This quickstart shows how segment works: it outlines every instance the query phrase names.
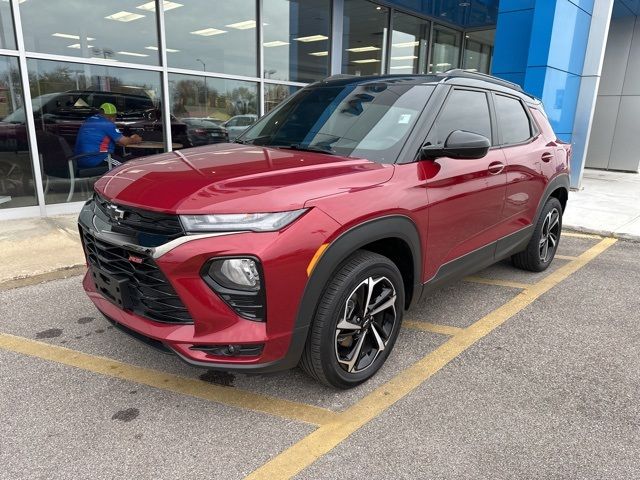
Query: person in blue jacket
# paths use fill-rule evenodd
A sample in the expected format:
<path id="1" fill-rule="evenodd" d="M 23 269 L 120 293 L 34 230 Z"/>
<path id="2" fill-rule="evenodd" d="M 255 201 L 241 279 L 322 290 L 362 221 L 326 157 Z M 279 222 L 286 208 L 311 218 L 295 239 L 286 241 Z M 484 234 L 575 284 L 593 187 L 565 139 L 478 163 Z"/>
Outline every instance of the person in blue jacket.
<path id="1" fill-rule="evenodd" d="M 121 163 L 113 154 L 116 144 L 123 146 L 140 143 L 143 139 L 137 134 L 127 137 L 122 134 L 115 124 L 117 109 L 112 103 L 104 103 L 100 106 L 101 112 L 86 119 L 82 125 L 78 133 L 75 146 L 75 155 L 97 152 L 97 154 L 79 158 L 77 162 L 79 168 L 89 168 L 107 165 L 107 156 L 111 153 L 111 165 L 120 165 Z"/>

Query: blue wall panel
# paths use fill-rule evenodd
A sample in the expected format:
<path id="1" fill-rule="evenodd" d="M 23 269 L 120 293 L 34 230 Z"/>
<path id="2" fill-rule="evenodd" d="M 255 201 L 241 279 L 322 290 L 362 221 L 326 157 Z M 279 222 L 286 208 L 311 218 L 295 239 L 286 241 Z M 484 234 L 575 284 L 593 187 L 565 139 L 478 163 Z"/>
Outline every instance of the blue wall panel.
<path id="1" fill-rule="evenodd" d="M 528 92 L 540 98 L 543 102 L 551 123 L 557 135 L 564 140 L 569 141 L 572 133 L 591 21 L 590 11 L 593 7 L 593 0 L 539 0 L 532 2 L 521 0 L 501 1 L 499 5 L 499 11 L 492 71 L 496 75 L 519 84 Z M 523 10 L 512 10 L 517 5 L 527 7 Z"/>
<path id="2" fill-rule="evenodd" d="M 498 20 L 498 27 L 496 31 L 494 53 L 492 68 L 494 74 L 521 73 L 526 70 L 531 34 L 534 9 L 503 12 L 499 13 Z"/>

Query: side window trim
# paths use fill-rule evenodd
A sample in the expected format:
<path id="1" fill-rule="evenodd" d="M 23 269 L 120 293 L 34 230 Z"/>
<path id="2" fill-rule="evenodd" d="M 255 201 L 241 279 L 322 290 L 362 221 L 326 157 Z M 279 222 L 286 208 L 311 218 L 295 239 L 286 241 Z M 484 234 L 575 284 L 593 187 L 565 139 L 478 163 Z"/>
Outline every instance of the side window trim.
<path id="1" fill-rule="evenodd" d="M 496 125 L 498 133 L 498 141 L 497 145 L 501 148 L 505 148 L 524 145 L 528 144 L 534 141 L 541 133 L 527 105 L 519 97 L 501 92 L 491 91 L 491 103 L 495 110 Z M 524 111 L 529 123 L 529 136 L 527 139 L 520 142 L 512 143 L 503 143 L 502 132 L 502 128 L 498 119 L 497 108 L 495 108 L 495 96 L 501 96 L 515 100 L 519 102 Z"/>
<path id="2" fill-rule="evenodd" d="M 455 91 L 470 91 L 482 93 L 484 94 L 489 112 L 489 116 L 491 132 L 491 136 L 490 140 L 492 144 L 490 148 L 499 147 L 497 135 L 497 116 L 494 115 L 492 110 L 493 100 L 490 96 L 490 92 L 483 89 L 470 87 L 452 86 L 449 91 L 425 137 L 423 144 L 428 139 L 432 129 L 436 126 L 442 114 Z"/>

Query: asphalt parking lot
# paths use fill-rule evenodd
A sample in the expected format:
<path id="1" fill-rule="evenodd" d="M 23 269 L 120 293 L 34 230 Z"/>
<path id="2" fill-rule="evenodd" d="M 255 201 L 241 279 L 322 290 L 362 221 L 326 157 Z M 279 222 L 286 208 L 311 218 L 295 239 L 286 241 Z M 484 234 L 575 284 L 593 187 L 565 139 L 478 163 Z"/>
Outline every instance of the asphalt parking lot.
<path id="1" fill-rule="evenodd" d="M 406 315 L 403 331 L 386 365 L 372 381 L 348 392 L 323 388 L 296 370 L 268 376 L 231 375 L 192 368 L 172 356 L 162 355 L 109 326 L 85 296 L 78 276 L 0 292 L 0 479 L 112 478 L 302 478 L 306 479 L 359 478 L 640 478 L 640 244 L 587 235 L 564 233 L 556 260 L 547 273 L 531 274 L 501 263 L 434 293 Z"/>

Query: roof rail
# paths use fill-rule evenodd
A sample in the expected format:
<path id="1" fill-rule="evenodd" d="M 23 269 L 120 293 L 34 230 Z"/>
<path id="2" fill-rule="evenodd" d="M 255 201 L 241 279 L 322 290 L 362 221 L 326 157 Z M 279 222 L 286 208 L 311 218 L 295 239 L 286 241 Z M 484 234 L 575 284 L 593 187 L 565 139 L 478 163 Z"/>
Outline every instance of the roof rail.
<path id="1" fill-rule="evenodd" d="M 520 92 L 524 92 L 521 86 L 515 83 L 487 74 L 461 69 L 451 69 L 438 74 L 438 76 L 450 77 L 465 78 L 476 79 L 503 86 L 508 87 Z"/>

